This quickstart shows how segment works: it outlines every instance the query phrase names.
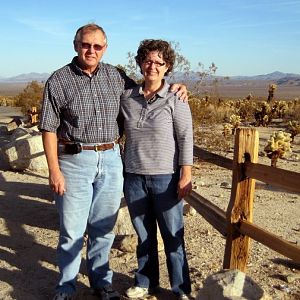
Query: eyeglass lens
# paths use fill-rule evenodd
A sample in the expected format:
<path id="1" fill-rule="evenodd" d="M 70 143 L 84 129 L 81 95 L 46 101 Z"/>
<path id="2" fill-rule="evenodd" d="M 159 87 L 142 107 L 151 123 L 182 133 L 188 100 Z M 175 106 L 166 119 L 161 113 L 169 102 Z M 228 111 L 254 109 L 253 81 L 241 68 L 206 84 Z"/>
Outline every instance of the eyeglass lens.
<path id="1" fill-rule="evenodd" d="M 81 43 L 81 47 L 84 49 L 90 49 L 92 46 L 94 50 L 97 51 L 101 51 L 105 46 L 104 44 L 104 46 L 97 44 L 93 44 L 82 42 Z"/>
<path id="2" fill-rule="evenodd" d="M 144 61 L 144 64 L 148 66 L 151 66 L 153 64 L 157 67 L 161 67 L 165 65 L 165 63 L 163 63 L 152 61 Z"/>

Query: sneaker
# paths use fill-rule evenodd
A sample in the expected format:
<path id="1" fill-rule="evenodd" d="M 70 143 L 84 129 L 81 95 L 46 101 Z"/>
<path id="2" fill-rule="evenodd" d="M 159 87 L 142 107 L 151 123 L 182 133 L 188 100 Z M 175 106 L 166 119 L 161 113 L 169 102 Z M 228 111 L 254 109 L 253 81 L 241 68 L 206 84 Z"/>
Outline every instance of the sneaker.
<path id="1" fill-rule="evenodd" d="M 112 284 L 111 286 L 110 284 L 103 287 L 96 289 L 95 290 L 95 295 L 96 295 L 102 300 L 119 300 L 120 298 L 120 296 L 118 292 L 114 290 L 113 291 Z"/>
<path id="2" fill-rule="evenodd" d="M 59 293 L 58 293 L 54 296 L 53 300 L 73 300 L 73 297 L 69 294 L 61 292 Z"/>
<path id="3" fill-rule="evenodd" d="M 140 287 L 136 286 L 132 286 L 134 287 L 131 287 L 125 291 L 125 295 L 128 297 L 133 299 L 142 298 L 148 295 L 149 293 L 149 289 L 147 288 Z"/>
<path id="4" fill-rule="evenodd" d="M 180 294 L 177 299 L 180 300 L 190 300 L 191 299 L 190 295 L 184 294 Z"/>

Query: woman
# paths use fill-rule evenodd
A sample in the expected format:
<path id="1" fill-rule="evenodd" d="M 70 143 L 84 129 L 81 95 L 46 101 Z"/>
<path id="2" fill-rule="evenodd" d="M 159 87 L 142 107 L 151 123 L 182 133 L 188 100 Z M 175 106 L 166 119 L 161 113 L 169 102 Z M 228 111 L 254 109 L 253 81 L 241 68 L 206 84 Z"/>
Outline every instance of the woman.
<path id="1" fill-rule="evenodd" d="M 142 298 L 159 286 L 159 267 L 157 243 L 157 224 L 158 224 L 164 244 L 170 283 L 173 292 L 181 299 L 187 299 L 191 291 L 189 273 L 184 244 L 183 205 L 182 199 L 191 191 L 191 168 L 193 161 L 192 119 L 188 104 L 183 102 L 173 93 L 169 91 L 169 85 L 163 78 L 172 70 L 175 60 L 175 54 L 168 42 L 160 40 L 145 40 L 140 43 L 135 59 L 140 68 L 144 78 L 144 82 L 138 86 L 125 92 L 121 99 L 121 109 L 125 120 L 124 124 L 126 137 L 124 159 L 125 163 L 124 192 L 133 225 L 138 236 L 137 256 L 138 262 L 138 268 L 135 274 L 135 285 L 126 291 L 126 295 L 130 298 Z"/>

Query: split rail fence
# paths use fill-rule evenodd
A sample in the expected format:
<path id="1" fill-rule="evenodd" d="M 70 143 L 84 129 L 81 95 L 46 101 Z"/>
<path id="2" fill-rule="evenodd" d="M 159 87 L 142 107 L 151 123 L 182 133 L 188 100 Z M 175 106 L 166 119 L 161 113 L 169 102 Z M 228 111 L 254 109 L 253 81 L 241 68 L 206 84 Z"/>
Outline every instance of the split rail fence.
<path id="1" fill-rule="evenodd" d="M 258 226 L 253 223 L 253 203 L 255 187 L 255 179 L 277 187 L 293 192 L 300 193 L 300 173 L 290 171 L 264 165 L 258 163 L 258 155 L 259 141 L 258 130 L 251 128 L 239 128 L 236 133 L 233 160 L 207 151 L 202 149 L 197 146 L 194 147 L 194 155 L 202 160 L 230 170 L 232 170 L 232 186 L 229 204 L 226 211 L 224 211 L 211 202 L 194 191 L 185 199 L 188 203 L 196 209 L 198 213 L 226 238 L 223 265 L 223 269 L 238 269 L 245 272 L 250 251 L 250 239 L 255 240 L 275 251 L 291 259 L 297 263 L 300 263 L 300 247 L 285 240 Z"/>

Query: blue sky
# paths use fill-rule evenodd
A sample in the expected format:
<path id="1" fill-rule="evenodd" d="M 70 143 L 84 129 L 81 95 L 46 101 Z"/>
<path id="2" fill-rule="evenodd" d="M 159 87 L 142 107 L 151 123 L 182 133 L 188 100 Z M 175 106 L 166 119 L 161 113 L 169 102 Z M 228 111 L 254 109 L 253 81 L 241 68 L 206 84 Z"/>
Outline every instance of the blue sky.
<path id="1" fill-rule="evenodd" d="M 72 45 L 74 34 L 78 27 L 89 22 L 94 22 L 102 26 L 107 33 L 109 46 L 103 60 L 112 64 L 126 64 L 128 51 L 135 52 L 141 40 L 148 38 L 157 38 L 180 43 L 181 52 L 191 63 L 195 70 L 199 61 L 207 68 L 213 61 L 218 68 L 217 75 L 253 75 L 270 73 L 276 71 L 300 74 L 300 0 L 254 0 L 250 1 L 236 0 L 194 0 L 190 1 L 168 0 L 137 1 L 133 0 L 88 1 L 68 0 L 11 0 L 0 2 L 0 34 L 1 38 L 0 57 L 0 76 L 7 77 L 30 72 L 50 73 L 69 62 L 75 54 Z"/>

